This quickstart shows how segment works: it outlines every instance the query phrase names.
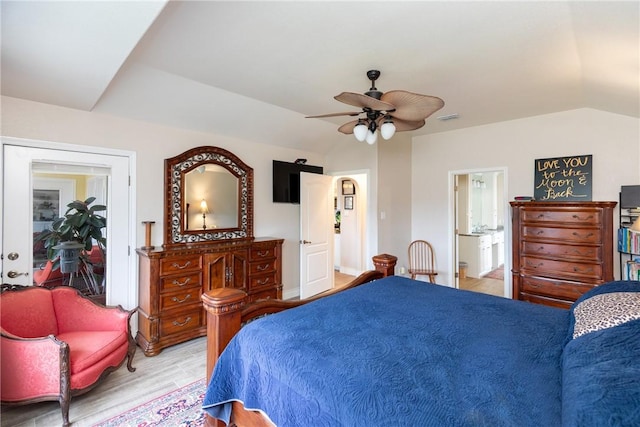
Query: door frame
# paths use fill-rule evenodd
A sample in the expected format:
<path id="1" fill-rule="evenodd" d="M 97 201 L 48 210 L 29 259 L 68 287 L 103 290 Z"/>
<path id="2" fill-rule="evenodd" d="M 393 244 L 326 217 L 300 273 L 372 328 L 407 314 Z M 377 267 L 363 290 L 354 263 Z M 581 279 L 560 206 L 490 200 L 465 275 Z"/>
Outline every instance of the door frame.
<path id="1" fill-rule="evenodd" d="M 457 199 L 456 176 L 476 173 L 499 172 L 503 172 L 503 183 L 502 200 L 499 202 L 503 205 L 504 231 L 504 270 L 503 291 L 506 298 L 512 298 L 511 255 L 511 213 L 509 208 L 508 187 L 508 167 L 494 167 L 492 168 L 478 168 L 449 171 L 449 218 L 448 237 L 450 258 L 451 262 L 448 269 L 448 273 L 455 288 L 459 288 L 458 266 L 459 260 L 459 252 L 457 234 Z"/>
<path id="2" fill-rule="evenodd" d="M 0 197 L 0 213 L 4 210 L 4 145 L 11 145 L 29 148 L 37 148 L 58 151 L 67 151 L 99 155 L 119 156 L 128 158 L 129 168 L 129 190 L 128 241 L 128 282 L 136 286 L 127 286 L 126 303 L 125 308 L 131 309 L 137 307 L 138 303 L 137 266 L 136 258 L 133 253 L 137 243 L 136 226 L 136 153 L 132 151 L 99 147 L 40 140 L 0 136 L 0 186 L 3 192 L 3 197 Z M 3 227 L 0 227 L 0 252 L 4 253 L 3 242 Z"/>

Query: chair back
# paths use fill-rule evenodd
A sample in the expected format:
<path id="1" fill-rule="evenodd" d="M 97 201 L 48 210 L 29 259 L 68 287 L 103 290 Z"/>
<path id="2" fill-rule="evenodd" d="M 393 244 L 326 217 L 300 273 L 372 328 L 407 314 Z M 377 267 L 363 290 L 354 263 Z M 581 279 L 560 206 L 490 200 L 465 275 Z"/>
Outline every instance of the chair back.
<path id="1" fill-rule="evenodd" d="M 58 329 L 55 311 L 51 291 L 45 288 L 35 287 L 26 287 L 18 290 L 8 290 L 0 293 L 0 325 L 3 331 L 6 331 L 13 335 L 24 338 L 35 338 L 58 334 Z"/>
<path id="2" fill-rule="evenodd" d="M 409 271 L 412 272 L 431 272 L 435 271 L 435 258 L 433 249 L 430 243 L 424 240 L 415 240 L 410 244 L 408 249 Z"/>

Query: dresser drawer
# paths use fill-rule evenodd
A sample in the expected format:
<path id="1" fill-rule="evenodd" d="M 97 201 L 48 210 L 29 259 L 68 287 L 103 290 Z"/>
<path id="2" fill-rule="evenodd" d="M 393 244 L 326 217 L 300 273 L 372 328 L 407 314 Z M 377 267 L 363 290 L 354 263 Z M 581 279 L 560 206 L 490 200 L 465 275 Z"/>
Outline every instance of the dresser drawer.
<path id="1" fill-rule="evenodd" d="M 250 276 L 249 281 L 248 290 L 250 291 L 262 288 L 263 287 L 272 287 L 276 285 L 276 275 L 274 271 L 274 273 L 257 276 Z"/>
<path id="2" fill-rule="evenodd" d="M 273 260 L 268 260 L 260 262 L 250 262 L 250 270 L 249 274 L 251 275 L 268 273 L 275 272 L 276 268 L 276 259 L 271 259 Z"/>
<path id="3" fill-rule="evenodd" d="M 519 294 L 518 299 L 522 301 L 526 301 L 531 303 L 540 304 L 563 309 L 569 309 L 573 302 L 539 295 L 535 295 L 522 292 Z"/>
<path id="4" fill-rule="evenodd" d="M 521 292 L 537 295 L 542 295 L 548 297 L 573 301 L 577 299 L 589 290 L 593 288 L 594 285 L 574 282 L 525 276 L 521 280 Z"/>
<path id="5" fill-rule="evenodd" d="M 552 276 L 573 279 L 584 279 L 599 280 L 603 275 L 601 264 L 553 260 L 541 258 L 522 256 L 520 266 L 522 271 L 542 276 Z"/>
<path id="6" fill-rule="evenodd" d="M 193 310 L 193 311 L 178 315 L 167 317 L 163 317 L 160 321 L 160 335 L 162 336 L 186 332 L 199 328 L 203 325 L 204 311 L 202 308 L 198 308 Z"/>
<path id="7" fill-rule="evenodd" d="M 522 229 L 522 237 L 525 239 L 531 239 L 536 240 L 540 239 L 565 241 L 583 243 L 601 244 L 601 232 L 597 229 L 588 228 L 580 229 L 573 228 L 573 229 L 549 227 L 524 226 Z"/>
<path id="8" fill-rule="evenodd" d="M 250 253 L 250 261 L 259 261 L 276 257 L 276 246 L 266 246 L 266 245 L 262 247 L 251 248 Z"/>
<path id="9" fill-rule="evenodd" d="M 189 271 L 197 271 L 202 269 L 202 256 L 198 255 L 190 255 L 186 256 L 180 256 L 160 259 L 160 274 L 165 275 Z"/>
<path id="10" fill-rule="evenodd" d="M 277 299 L 277 289 L 270 289 L 255 293 L 249 295 L 248 300 L 249 298 L 249 303 L 259 300 L 264 299 Z"/>
<path id="11" fill-rule="evenodd" d="M 602 259 L 602 251 L 600 246 L 590 246 L 568 245 L 549 243 L 543 243 L 524 241 L 522 244 L 522 255 L 533 255 L 559 257 L 574 259 L 582 259 L 592 261 L 598 261 Z"/>
<path id="12" fill-rule="evenodd" d="M 602 217 L 602 213 L 600 209 L 586 210 L 578 210 L 574 211 L 569 209 L 559 210 L 540 209 L 540 210 L 533 209 L 521 210 L 521 218 L 523 222 L 557 222 L 565 224 L 577 225 L 580 224 L 587 225 L 600 224 Z"/>
<path id="13" fill-rule="evenodd" d="M 202 292 L 200 286 L 195 288 L 192 288 L 173 293 L 168 293 L 160 295 L 160 310 L 167 310 L 183 306 L 200 303 L 200 297 Z"/>
<path id="14" fill-rule="evenodd" d="M 195 287 L 202 287 L 202 272 L 197 272 L 191 274 L 185 275 L 162 278 L 161 283 L 160 292 L 166 292 L 175 291 L 181 289 L 185 289 Z"/>

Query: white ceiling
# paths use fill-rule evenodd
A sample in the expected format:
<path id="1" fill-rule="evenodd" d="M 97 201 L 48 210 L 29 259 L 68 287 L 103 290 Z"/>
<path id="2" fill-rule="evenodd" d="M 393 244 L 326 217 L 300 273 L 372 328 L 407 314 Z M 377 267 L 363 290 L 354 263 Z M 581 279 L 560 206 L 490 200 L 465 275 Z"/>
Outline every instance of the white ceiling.
<path id="1" fill-rule="evenodd" d="M 2 1 L 1 89 L 3 95 L 72 108 L 324 153 L 336 144 L 357 143 L 353 137 L 339 134 L 336 128 L 351 118 L 307 119 L 303 116 L 355 110 L 333 99 L 341 91 L 364 92 L 370 88 L 365 71 L 378 68 L 383 73 L 377 83 L 378 90 L 400 89 L 441 97 L 446 106 L 428 119 L 425 127 L 411 133 L 418 135 L 584 107 L 640 117 L 640 3 L 636 1 L 545 1 L 541 2 L 429 1 L 323 2 L 165 1 Z M 458 113 L 458 120 L 440 121 L 436 116 Z"/>

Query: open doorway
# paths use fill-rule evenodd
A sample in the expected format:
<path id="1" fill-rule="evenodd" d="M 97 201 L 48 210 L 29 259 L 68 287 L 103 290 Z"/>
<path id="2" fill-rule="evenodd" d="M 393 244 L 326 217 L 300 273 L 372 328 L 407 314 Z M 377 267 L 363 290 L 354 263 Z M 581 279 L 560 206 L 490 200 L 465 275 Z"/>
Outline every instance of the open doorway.
<path id="1" fill-rule="evenodd" d="M 454 192 L 454 213 L 452 234 L 454 253 L 455 284 L 457 288 L 505 297 L 510 297 L 508 290 L 508 274 L 505 274 L 506 255 L 507 251 L 506 238 L 508 215 L 505 179 L 506 171 L 502 169 L 485 169 L 456 172 L 452 175 Z"/>
<path id="2" fill-rule="evenodd" d="M 335 218 L 334 231 L 334 262 L 335 286 L 345 284 L 366 270 L 365 254 L 367 245 L 367 238 L 366 227 L 368 211 L 367 196 L 367 173 L 351 173 L 343 172 L 335 175 L 334 180 L 334 214 Z"/>

